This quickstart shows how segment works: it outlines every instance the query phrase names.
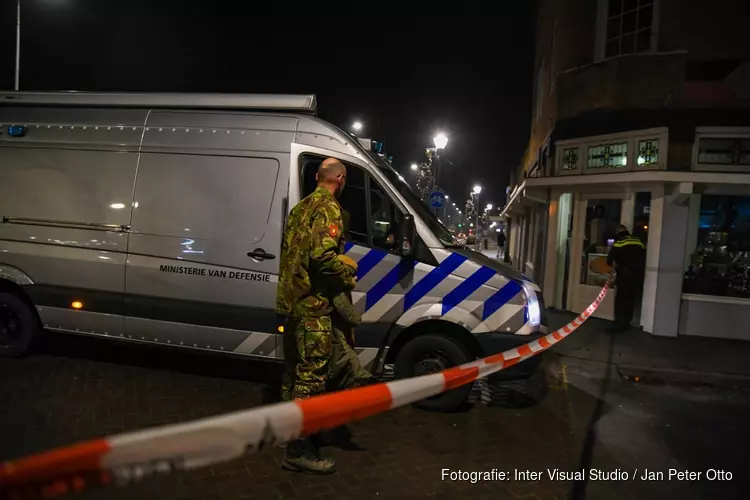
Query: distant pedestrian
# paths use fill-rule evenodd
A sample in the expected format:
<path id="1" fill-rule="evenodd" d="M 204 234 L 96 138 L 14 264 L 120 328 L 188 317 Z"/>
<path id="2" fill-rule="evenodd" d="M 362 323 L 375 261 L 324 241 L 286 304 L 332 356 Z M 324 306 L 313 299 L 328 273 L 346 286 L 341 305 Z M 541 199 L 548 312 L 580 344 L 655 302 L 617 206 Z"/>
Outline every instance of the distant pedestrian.
<path id="1" fill-rule="evenodd" d="M 496 258 L 500 258 L 502 253 L 504 256 L 504 249 L 506 241 L 506 237 L 503 230 L 501 229 L 496 232 L 497 248 L 497 253 Z"/>
<path id="2" fill-rule="evenodd" d="M 641 299 L 645 274 L 645 246 L 639 238 L 630 234 L 629 230 L 623 225 L 619 225 L 615 237 L 615 241 L 607 257 L 607 264 L 614 266 L 616 274 L 615 287 L 615 323 L 607 332 L 612 333 L 620 333 L 628 330 L 631 325 L 637 301 Z"/>

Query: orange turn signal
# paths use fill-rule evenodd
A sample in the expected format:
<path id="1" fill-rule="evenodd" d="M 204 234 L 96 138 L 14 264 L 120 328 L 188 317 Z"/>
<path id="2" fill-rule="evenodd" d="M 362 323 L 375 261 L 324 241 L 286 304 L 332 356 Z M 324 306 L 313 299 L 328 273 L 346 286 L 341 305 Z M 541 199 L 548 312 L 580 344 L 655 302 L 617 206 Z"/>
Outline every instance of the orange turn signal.
<path id="1" fill-rule="evenodd" d="M 79 301 L 73 301 L 71 305 L 73 309 L 80 309 L 83 307 L 83 303 Z"/>

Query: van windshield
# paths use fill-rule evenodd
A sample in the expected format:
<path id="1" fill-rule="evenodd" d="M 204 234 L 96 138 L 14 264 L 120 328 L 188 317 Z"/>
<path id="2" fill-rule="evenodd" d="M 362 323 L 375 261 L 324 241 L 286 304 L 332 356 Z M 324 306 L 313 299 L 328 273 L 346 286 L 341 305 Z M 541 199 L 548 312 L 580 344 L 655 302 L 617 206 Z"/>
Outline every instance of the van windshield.
<path id="1" fill-rule="evenodd" d="M 442 224 L 434 214 L 422 201 L 418 195 L 414 193 L 400 174 L 381 158 L 374 154 L 370 153 L 370 157 L 375 161 L 380 170 L 407 201 L 417 214 L 428 226 L 434 235 L 447 247 L 458 248 L 463 247 L 454 238 L 452 233 Z"/>

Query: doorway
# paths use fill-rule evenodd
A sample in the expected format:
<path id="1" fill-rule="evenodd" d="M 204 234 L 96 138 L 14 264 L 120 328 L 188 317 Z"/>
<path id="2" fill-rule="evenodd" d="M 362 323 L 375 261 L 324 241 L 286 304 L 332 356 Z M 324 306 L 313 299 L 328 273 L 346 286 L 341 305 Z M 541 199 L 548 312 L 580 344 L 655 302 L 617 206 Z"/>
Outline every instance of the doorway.
<path id="1" fill-rule="evenodd" d="M 579 313 L 586 309 L 595 299 L 608 279 L 608 275 L 597 272 L 595 268 L 597 261 L 606 260 L 609 250 L 614 242 L 614 235 L 619 224 L 628 224 L 633 216 L 627 209 L 629 205 L 624 207 L 624 201 L 630 198 L 623 194 L 587 194 L 577 193 L 574 201 L 573 233 L 570 256 L 567 305 L 569 310 Z M 617 291 L 611 288 L 593 316 L 614 321 L 614 298 Z"/>

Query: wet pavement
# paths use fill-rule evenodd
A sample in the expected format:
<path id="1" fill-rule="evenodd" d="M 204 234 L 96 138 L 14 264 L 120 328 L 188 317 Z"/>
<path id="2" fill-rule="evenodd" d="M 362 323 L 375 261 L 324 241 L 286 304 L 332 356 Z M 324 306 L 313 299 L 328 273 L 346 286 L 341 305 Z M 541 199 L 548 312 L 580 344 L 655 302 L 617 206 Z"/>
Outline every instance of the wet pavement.
<path id="1" fill-rule="evenodd" d="M 688 385 L 647 385 L 622 379 L 604 363 L 550 355 L 545 363 L 548 387 L 544 400 L 525 408 L 474 406 L 452 414 L 437 414 L 406 407 L 357 422 L 332 436 L 332 445 L 323 449 L 338 461 L 339 473 L 321 478 L 286 472 L 279 467 L 283 451 L 276 448 L 219 466 L 151 478 L 126 487 L 91 490 L 82 498 L 246 499 L 333 499 L 470 498 L 474 499 L 655 498 L 744 498 L 744 466 L 750 456 L 750 435 L 744 427 L 750 419 L 750 390 Z M 0 461 L 89 438 L 209 416 L 275 401 L 280 373 L 279 365 L 182 351 L 103 342 L 97 339 L 60 335 L 40 354 L 20 360 L 0 359 Z M 669 470 L 701 472 L 699 481 L 669 479 Z M 458 473 L 492 473 L 491 481 L 451 480 Z M 646 470 L 664 475 L 664 480 L 640 480 Z M 712 470 L 730 472 L 732 480 L 713 480 Z M 566 477 L 550 479 L 549 474 L 556 469 Z M 570 475 L 583 470 L 586 481 Z"/>

